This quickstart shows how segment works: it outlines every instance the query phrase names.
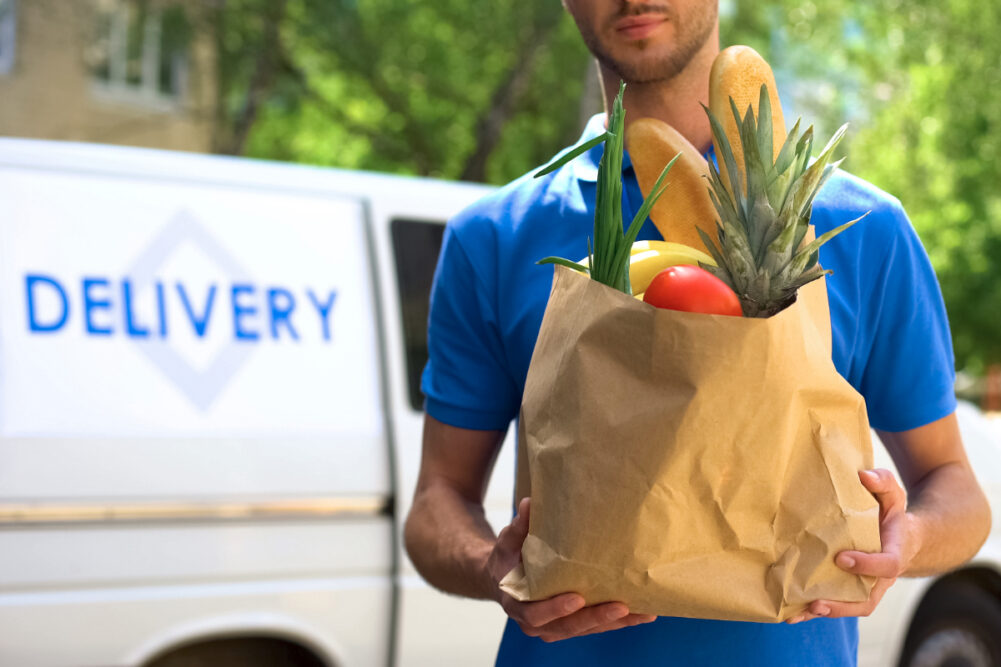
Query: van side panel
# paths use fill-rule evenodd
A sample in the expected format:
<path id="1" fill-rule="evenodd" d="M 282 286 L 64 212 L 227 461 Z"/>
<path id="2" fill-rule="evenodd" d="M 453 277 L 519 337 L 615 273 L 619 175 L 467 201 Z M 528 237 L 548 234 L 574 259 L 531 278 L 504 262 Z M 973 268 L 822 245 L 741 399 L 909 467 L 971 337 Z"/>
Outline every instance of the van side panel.
<path id="1" fill-rule="evenodd" d="M 303 640 L 332 664 L 383 665 L 388 661 L 393 599 L 393 491 L 382 393 L 371 267 L 361 197 L 335 194 L 336 174 L 249 161 L 71 144 L 0 139 L 0 665 L 134 665 L 158 651 L 205 636 L 278 634 Z"/>

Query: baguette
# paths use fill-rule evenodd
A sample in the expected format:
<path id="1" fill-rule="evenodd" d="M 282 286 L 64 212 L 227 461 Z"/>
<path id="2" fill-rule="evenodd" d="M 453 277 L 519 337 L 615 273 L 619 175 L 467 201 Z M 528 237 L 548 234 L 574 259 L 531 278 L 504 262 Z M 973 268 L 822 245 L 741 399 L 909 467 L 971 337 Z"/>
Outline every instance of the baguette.
<path id="1" fill-rule="evenodd" d="M 785 141 L 787 134 L 774 75 L 768 63 L 751 47 L 738 45 L 726 48 L 717 55 L 711 68 L 710 81 L 709 109 L 721 124 L 730 142 L 738 168 L 742 175 L 745 169 L 743 151 L 736 120 L 734 118 L 730 102 L 732 98 L 740 115 L 745 114 L 749 105 L 753 109 L 757 118 L 761 85 L 767 86 L 772 115 L 773 160 L 778 154 Z M 732 194 L 730 179 L 723 165 L 719 165 L 721 179 Z M 719 149 L 714 140 L 714 148 L 718 157 Z"/>
<path id="2" fill-rule="evenodd" d="M 702 155 L 686 138 L 665 122 L 650 118 L 641 118 L 632 123 L 626 131 L 625 141 L 641 191 L 645 197 L 649 195 L 665 165 L 680 152 L 681 156 L 672 168 L 667 178 L 668 185 L 665 193 L 652 208 L 650 218 L 666 241 L 679 243 L 704 251 L 706 250 L 696 228 L 700 228 L 714 238 L 716 212 L 709 195 L 708 165 Z"/>

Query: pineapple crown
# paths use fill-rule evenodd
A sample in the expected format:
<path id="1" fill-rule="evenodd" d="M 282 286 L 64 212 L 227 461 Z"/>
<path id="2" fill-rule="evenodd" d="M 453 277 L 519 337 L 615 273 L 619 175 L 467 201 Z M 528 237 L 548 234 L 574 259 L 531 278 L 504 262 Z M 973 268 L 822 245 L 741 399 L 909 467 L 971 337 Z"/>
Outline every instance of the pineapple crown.
<path id="1" fill-rule="evenodd" d="M 814 197 L 842 160 L 830 162 L 834 150 L 844 137 L 847 125 L 840 127 L 816 160 L 810 163 L 813 141 L 812 125 L 800 135 L 800 119 L 796 122 L 773 161 L 772 115 L 767 87 L 762 84 L 757 119 L 750 105 L 742 118 L 732 97 L 730 103 L 743 153 L 743 170 L 739 169 L 731 144 L 719 120 L 706 108 L 718 153 L 717 158 L 725 170 L 731 187 L 724 184 L 718 168 L 710 161 L 710 196 L 718 215 L 716 241 L 700 229 L 699 234 L 718 267 L 703 266 L 732 287 L 740 299 L 746 317 L 769 317 L 793 303 L 798 288 L 829 273 L 819 265 L 819 247 L 864 217 L 846 223 L 805 244 Z"/>

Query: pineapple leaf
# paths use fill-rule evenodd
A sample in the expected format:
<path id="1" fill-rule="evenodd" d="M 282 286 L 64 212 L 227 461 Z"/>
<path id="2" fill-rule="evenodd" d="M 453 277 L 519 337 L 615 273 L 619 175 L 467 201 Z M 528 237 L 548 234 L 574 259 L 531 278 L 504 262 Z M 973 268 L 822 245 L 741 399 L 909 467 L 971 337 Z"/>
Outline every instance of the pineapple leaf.
<path id="1" fill-rule="evenodd" d="M 760 255 L 757 260 L 759 266 L 763 264 L 768 258 L 772 244 L 785 232 L 787 226 L 781 218 L 775 214 L 775 210 L 769 203 L 765 202 L 767 208 L 766 213 L 771 218 L 767 225 L 762 239 Z"/>
<path id="2" fill-rule="evenodd" d="M 721 253 L 709 235 L 703 230 L 697 227 L 696 230 L 701 238 L 708 252 L 713 258 L 716 263 L 721 266 L 725 266 L 727 263 L 725 256 Z"/>
<path id="3" fill-rule="evenodd" d="M 710 197 L 718 217 L 715 242 L 707 233 L 700 231 L 700 237 L 717 264 L 711 271 L 732 287 L 740 299 L 745 316 L 767 317 L 780 311 L 794 301 L 799 287 L 828 273 L 819 264 L 819 247 L 859 220 L 851 221 L 806 244 L 812 208 L 817 194 L 841 163 L 831 158 L 844 135 L 844 127 L 835 133 L 816 160 L 811 160 L 815 132 L 811 126 L 802 131 L 799 119 L 775 156 L 772 111 L 766 87 L 759 92 L 758 117 L 751 106 L 742 116 L 734 100 L 730 99 L 730 110 L 736 123 L 736 132 L 726 137 L 720 121 L 707 109 L 717 151 L 718 164 L 709 164 Z M 743 158 L 739 169 L 734 151 L 741 148 Z"/>
<path id="4" fill-rule="evenodd" d="M 789 214 L 800 215 L 807 209 L 816 193 L 820 188 L 830 156 L 832 147 L 820 156 L 805 171 L 792 186 L 790 193 L 791 197 L 786 203 L 792 205 Z"/>
<path id="5" fill-rule="evenodd" d="M 797 120 L 787 137 L 775 161 L 775 169 L 777 173 L 782 174 L 787 172 L 793 161 L 795 153 L 796 138 L 798 135 L 801 118 Z"/>
<path id="6" fill-rule="evenodd" d="M 704 104 L 703 107 L 709 115 L 712 132 L 721 154 L 716 157 L 723 160 L 723 168 L 726 172 L 730 183 L 730 190 L 736 201 L 737 197 L 736 193 L 742 192 L 741 177 L 737 168 L 735 158 L 729 141 L 720 123 Z"/>
<path id="7" fill-rule="evenodd" d="M 819 157 L 818 156 L 818 161 L 822 159 L 826 161 L 834 150 L 844 137 L 848 128 L 848 124 L 846 123 L 839 128 L 831 138 Z"/>
<path id="8" fill-rule="evenodd" d="M 709 161 L 708 166 L 709 166 L 711 182 L 710 193 L 720 216 L 725 216 L 729 215 L 732 218 L 739 218 L 739 214 L 729 193 L 723 183 L 718 171 L 713 163 Z"/>
<path id="9" fill-rule="evenodd" d="M 754 265 L 754 258 L 745 236 L 728 221 L 724 219 L 720 221 L 726 238 L 730 240 L 730 251 L 727 255 L 728 261 L 728 267 L 735 281 L 738 295 L 743 291 L 744 287 L 751 279 L 755 272 Z M 721 238 L 721 247 L 724 245 Z"/>
<path id="10" fill-rule="evenodd" d="M 810 217 L 807 215 L 795 218 L 795 234 L 793 246 L 794 252 L 801 247 L 809 230 Z"/>
<path id="11" fill-rule="evenodd" d="M 816 188 L 804 205 L 803 210 L 809 212 L 812 208 L 813 202 L 817 193 L 819 192 L 828 179 L 843 161 L 843 159 L 826 166 L 822 174 L 819 182 Z"/>
<path id="12" fill-rule="evenodd" d="M 768 251 L 763 266 L 765 270 L 777 275 L 783 271 L 793 256 L 794 242 L 797 228 L 795 224 L 789 224 L 784 228 L 780 234 L 769 246 Z"/>
<path id="13" fill-rule="evenodd" d="M 832 274 L 832 271 L 823 269 L 819 264 L 817 264 L 802 273 L 802 274 L 790 284 L 791 289 L 794 291 L 807 284 L 828 274 Z"/>
<path id="14" fill-rule="evenodd" d="M 796 150 L 796 158 L 793 169 L 795 175 L 794 178 L 798 178 L 804 172 L 812 154 L 813 136 L 813 128 L 811 125 L 804 133 L 797 145 Z"/>
<path id="15" fill-rule="evenodd" d="M 766 85 L 762 84 L 760 90 L 757 125 L 758 129 L 757 135 L 758 151 L 761 156 L 767 156 L 767 161 L 764 163 L 771 166 L 774 157 L 772 115 L 768 90 Z"/>
<path id="16" fill-rule="evenodd" d="M 829 231 L 812 241 L 799 251 L 793 259 L 793 266 L 802 261 L 801 266 L 809 266 L 816 261 L 816 254 L 820 246 L 847 229 L 867 216 L 871 212 L 867 212 L 860 217 L 839 226 Z"/>
<path id="17" fill-rule="evenodd" d="M 728 263 L 725 255 L 721 253 L 711 238 L 705 231 L 700 228 L 696 228 L 707 250 L 717 264 L 714 266 L 700 263 L 700 267 L 708 271 L 720 279 L 736 292 L 736 286 L 732 275 L 728 267 Z"/>

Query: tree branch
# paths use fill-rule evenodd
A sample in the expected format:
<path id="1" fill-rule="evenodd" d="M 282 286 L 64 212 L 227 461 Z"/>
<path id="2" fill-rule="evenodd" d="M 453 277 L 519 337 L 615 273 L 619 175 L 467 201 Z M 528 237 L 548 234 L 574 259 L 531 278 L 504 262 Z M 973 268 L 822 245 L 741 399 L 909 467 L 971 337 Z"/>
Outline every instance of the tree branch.
<path id="1" fill-rule="evenodd" d="M 504 127 L 514 114 L 521 100 L 528 89 L 538 60 L 559 24 L 560 14 L 553 14 L 546 17 L 530 31 L 519 52 L 525 54 L 516 59 L 512 66 L 496 89 L 490 101 L 477 123 L 475 134 L 475 149 L 467 159 L 460 176 L 461 180 L 481 182 L 485 181 L 487 161 L 499 142 Z"/>
<path id="2" fill-rule="evenodd" d="M 227 145 L 223 146 L 220 152 L 233 155 L 242 155 L 251 129 L 258 116 L 260 106 L 264 102 L 274 86 L 281 50 L 281 25 L 287 5 L 287 0 L 272 0 L 268 4 L 269 10 L 263 18 L 265 22 L 264 33 L 254 71 L 249 84 L 243 107 L 233 123 L 233 130 Z"/>
<path id="3" fill-rule="evenodd" d="M 303 98 L 316 106 L 333 122 L 343 127 L 353 134 L 365 137 L 378 152 L 396 159 L 405 160 L 413 157 L 406 146 L 402 146 L 397 142 L 392 141 L 391 136 L 375 128 L 365 126 L 345 112 L 343 108 L 335 104 L 316 89 L 310 82 L 309 75 L 289 59 L 284 53 L 280 64 L 284 71 L 291 76 L 302 93 Z"/>

